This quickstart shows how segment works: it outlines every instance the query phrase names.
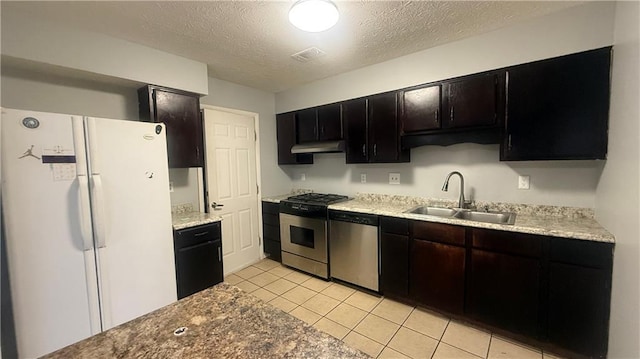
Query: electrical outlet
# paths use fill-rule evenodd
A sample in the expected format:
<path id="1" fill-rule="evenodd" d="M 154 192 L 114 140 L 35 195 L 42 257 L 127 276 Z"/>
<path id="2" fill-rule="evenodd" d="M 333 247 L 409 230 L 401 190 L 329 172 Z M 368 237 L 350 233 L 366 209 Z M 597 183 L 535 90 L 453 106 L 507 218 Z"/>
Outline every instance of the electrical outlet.
<path id="1" fill-rule="evenodd" d="M 306 174 L 304 173 L 302 173 L 300 177 L 301 182 L 302 181 L 306 181 Z"/>
<path id="2" fill-rule="evenodd" d="M 367 177 L 365 173 L 361 173 L 360 178 L 361 183 L 366 183 L 367 181 Z"/>
<path id="3" fill-rule="evenodd" d="M 518 189 L 526 189 L 526 190 L 530 189 L 530 176 L 528 175 L 520 175 L 518 178 Z"/>
<path id="4" fill-rule="evenodd" d="M 170 181 L 169 184 L 169 192 L 174 192 L 174 186 L 172 181 Z"/>
<path id="5" fill-rule="evenodd" d="M 400 173 L 389 173 L 389 184 L 400 184 Z"/>

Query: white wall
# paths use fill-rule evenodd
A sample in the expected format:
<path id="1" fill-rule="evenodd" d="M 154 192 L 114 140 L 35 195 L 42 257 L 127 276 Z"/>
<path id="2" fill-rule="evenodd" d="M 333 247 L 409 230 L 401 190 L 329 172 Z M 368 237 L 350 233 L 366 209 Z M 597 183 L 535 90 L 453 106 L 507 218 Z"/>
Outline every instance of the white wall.
<path id="1" fill-rule="evenodd" d="M 640 358 L 640 268 L 640 145 L 640 84 L 640 7 L 638 2 L 619 2 L 616 7 L 615 24 L 615 43 L 613 60 L 612 89 L 609 132 L 610 136 L 608 158 L 597 188 L 596 201 L 596 219 L 616 237 L 614 261 L 609 343 L 609 358 Z"/>
<path id="2" fill-rule="evenodd" d="M 291 179 L 294 187 L 351 194 L 359 192 L 390 193 L 456 199 L 458 191 L 457 179 L 448 193 L 439 191 L 447 173 L 454 170 L 462 171 L 466 181 L 466 196 L 477 200 L 585 207 L 593 208 L 595 204 L 595 193 L 603 161 L 499 162 L 499 147 L 494 145 L 461 144 L 447 147 L 428 146 L 411 149 L 411 164 L 363 165 L 345 165 L 344 154 L 326 154 L 314 155 L 314 165 L 294 166 L 281 166 Z M 613 43 L 613 24 L 615 2 L 595 2 L 574 7 L 513 26 L 423 51 L 302 86 L 276 94 L 276 109 L 278 113 L 448 78 L 610 45 Z M 531 190 L 517 190 L 517 178 L 518 174 L 531 176 Z M 388 185 L 388 172 L 400 172 L 402 185 Z M 360 173 L 367 173 L 368 184 L 360 184 Z M 302 173 L 306 175 L 306 182 L 299 181 Z"/>
<path id="3" fill-rule="evenodd" d="M 66 24 L 56 24 L 38 19 L 34 19 L 28 15 L 13 11 L 9 14 L 5 11 L 2 15 L 2 54 L 17 58 L 95 73 L 108 76 L 165 86 L 203 94 L 207 94 L 207 69 L 205 64 L 185 58 L 126 41 L 96 33 L 75 30 Z"/>
<path id="4" fill-rule="evenodd" d="M 528 21 L 521 24 L 429 49 L 301 86 L 276 94 L 276 109 L 277 113 L 290 111 L 420 84 L 551 57 L 612 45 L 612 28 L 615 2 L 592 2 Z"/>
<path id="5" fill-rule="evenodd" d="M 5 107 L 59 113 L 84 115 L 109 118 L 138 120 L 138 99 L 135 87 L 102 82 L 40 71 L 34 71 L 18 68 L 8 68 L 3 62 L 1 77 L 2 78 L 0 104 Z"/>
<path id="6" fill-rule="evenodd" d="M 287 174 L 277 165 L 275 113 L 275 94 L 213 78 L 209 78 L 209 95 L 201 98 L 201 104 L 223 107 L 257 113 L 259 117 L 259 130 L 260 142 L 262 194 L 266 196 L 287 193 L 291 190 L 291 184 Z"/>

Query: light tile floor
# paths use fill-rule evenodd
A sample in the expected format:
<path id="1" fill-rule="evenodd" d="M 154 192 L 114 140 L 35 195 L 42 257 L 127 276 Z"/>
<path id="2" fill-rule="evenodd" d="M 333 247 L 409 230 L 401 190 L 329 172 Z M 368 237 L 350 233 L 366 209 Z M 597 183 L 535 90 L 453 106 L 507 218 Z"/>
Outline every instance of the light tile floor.
<path id="1" fill-rule="evenodd" d="M 545 353 L 541 350 L 444 317 L 436 313 L 365 293 L 337 283 L 327 282 L 283 266 L 275 261 L 264 259 L 257 263 L 227 276 L 225 282 L 232 284 L 315 327 L 376 358 L 424 358 L 441 359 L 484 358 L 491 359 L 506 358 L 557 359 L 556 355 Z"/>

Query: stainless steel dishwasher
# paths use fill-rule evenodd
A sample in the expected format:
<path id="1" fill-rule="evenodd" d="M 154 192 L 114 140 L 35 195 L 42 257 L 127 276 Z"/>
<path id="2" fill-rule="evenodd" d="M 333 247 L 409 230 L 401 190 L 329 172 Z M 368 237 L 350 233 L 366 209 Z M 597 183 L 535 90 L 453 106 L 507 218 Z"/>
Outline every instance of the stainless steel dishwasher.
<path id="1" fill-rule="evenodd" d="M 375 291 L 379 291 L 379 262 L 378 227 L 378 216 L 358 213 L 329 210 L 330 223 L 329 244 L 329 254 L 330 276 L 337 279 Z"/>

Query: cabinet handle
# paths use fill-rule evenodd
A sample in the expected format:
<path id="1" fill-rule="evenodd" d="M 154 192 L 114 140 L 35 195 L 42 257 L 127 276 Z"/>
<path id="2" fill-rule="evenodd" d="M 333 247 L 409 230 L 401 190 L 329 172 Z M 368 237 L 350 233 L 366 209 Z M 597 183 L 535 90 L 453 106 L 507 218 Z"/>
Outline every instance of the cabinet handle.
<path id="1" fill-rule="evenodd" d="M 450 113 L 450 123 L 453 123 L 454 121 L 454 106 L 451 106 Z"/>
<path id="2" fill-rule="evenodd" d="M 508 139 L 508 146 L 507 146 L 509 151 L 513 150 L 512 149 L 512 138 L 511 134 L 509 134 Z"/>
<path id="3" fill-rule="evenodd" d="M 205 232 L 203 232 L 194 234 L 195 237 L 198 237 L 206 235 L 210 232 L 207 231 Z"/>
<path id="4" fill-rule="evenodd" d="M 218 257 L 219 261 L 222 261 L 221 254 L 221 248 L 219 245 L 217 248 L 218 253 Z"/>
<path id="5" fill-rule="evenodd" d="M 375 158 L 377 155 L 377 144 L 374 144 L 373 149 L 373 154 Z"/>
<path id="6" fill-rule="evenodd" d="M 362 147 L 362 155 L 366 157 L 366 144 L 363 144 Z"/>
<path id="7" fill-rule="evenodd" d="M 320 131 L 320 132 L 323 136 L 325 132 L 325 130 L 324 126 L 321 126 Z"/>
<path id="8" fill-rule="evenodd" d="M 439 121 L 438 120 L 438 109 L 436 109 L 435 112 L 434 116 L 434 120 L 436 124 L 437 125 Z"/>

